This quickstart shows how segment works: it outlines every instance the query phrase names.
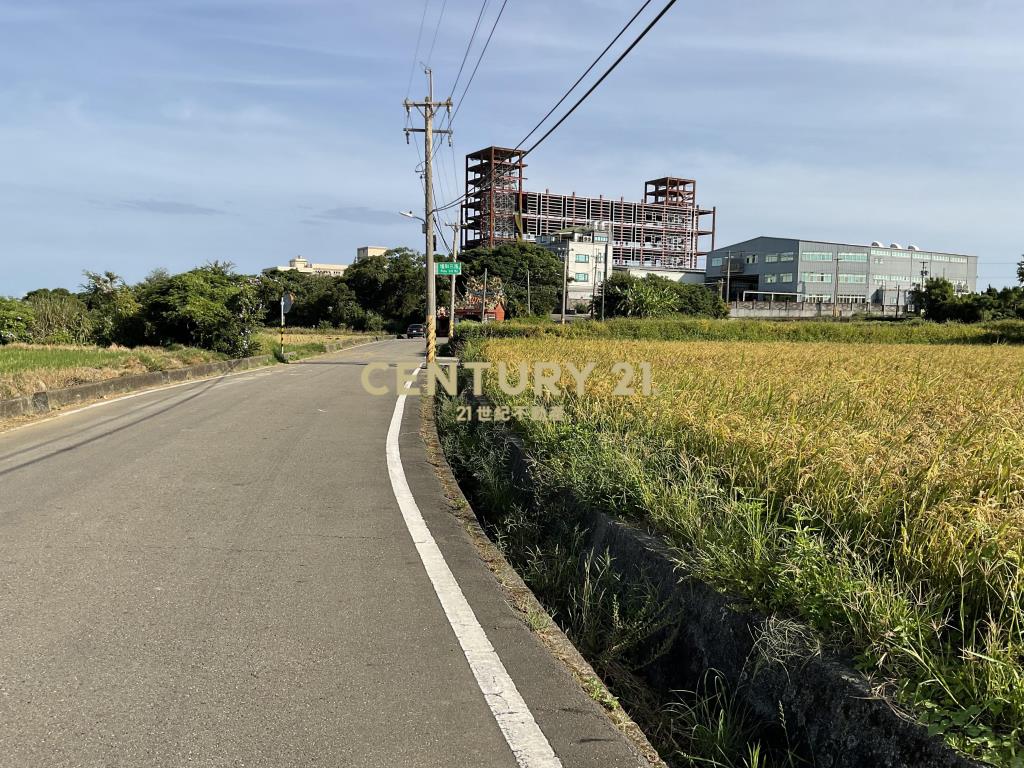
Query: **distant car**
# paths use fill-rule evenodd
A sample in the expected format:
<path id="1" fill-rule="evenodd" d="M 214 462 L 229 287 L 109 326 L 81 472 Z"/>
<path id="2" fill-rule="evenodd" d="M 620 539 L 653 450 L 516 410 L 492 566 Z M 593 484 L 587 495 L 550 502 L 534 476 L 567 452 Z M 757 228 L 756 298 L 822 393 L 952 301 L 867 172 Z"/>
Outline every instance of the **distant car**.
<path id="1" fill-rule="evenodd" d="M 405 336 L 408 338 L 425 338 L 426 328 L 424 324 L 413 324 L 408 327 Z"/>

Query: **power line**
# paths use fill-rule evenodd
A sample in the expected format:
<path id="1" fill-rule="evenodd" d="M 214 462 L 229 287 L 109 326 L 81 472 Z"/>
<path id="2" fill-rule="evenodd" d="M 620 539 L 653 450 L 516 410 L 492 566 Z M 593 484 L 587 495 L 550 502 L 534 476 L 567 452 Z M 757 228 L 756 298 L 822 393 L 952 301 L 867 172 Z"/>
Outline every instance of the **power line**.
<path id="1" fill-rule="evenodd" d="M 406 99 L 411 91 L 411 86 L 420 46 L 427 13 L 431 0 L 424 0 L 424 6 L 416 44 L 412 60 L 407 88 Z"/>
<path id="2" fill-rule="evenodd" d="M 575 111 L 601 84 L 617 67 L 626 57 L 644 38 L 674 5 L 677 0 L 670 0 L 665 6 L 630 45 L 572 107 L 549 130 L 526 151 L 522 153 L 521 157 L 525 157 L 533 151 L 567 120 Z"/>
<path id="3" fill-rule="evenodd" d="M 436 44 L 439 31 L 442 24 L 448 0 L 444 0 L 440 12 L 430 48 L 428 53 L 426 62 L 427 66 L 430 66 L 432 55 Z"/>
<path id="4" fill-rule="evenodd" d="M 646 0 L 642 5 L 590 65 L 557 102 L 527 135 L 516 145 L 515 149 L 521 147 L 562 104 L 622 36 L 650 4 L 653 0 Z"/>
<path id="5" fill-rule="evenodd" d="M 489 1 L 490 0 L 484 0 L 479 13 L 472 33 L 463 56 L 457 75 L 449 94 L 453 95 L 461 78 L 466 61 L 470 52 L 483 16 Z"/>
<path id="6" fill-rule="evenodd" d="M 603 82 L 647 35 L 673 6 L 677 0 L 670 0 L 655 17 L 612 64 L 606 69 L 602 75 L 549 130 L 528 149 L 522 153 L 520 157 L 525 157 L 533 151 L 567 120 L 576 110 Z M 440 207 L 436 208 L 437 212 L 447 210 L 461 203 L 467 197 L 464 191 L 459 197 Z M 525 138 L 521 144 L 525 142 Z"/>
<path id="7" fill-rule="evenodd" d="M 443 232 L 443 226 L 435 221 L 434 225 L 437 235 L 439 235 L 446 250 L 447 250 L 450 255 L 453 251 L 453 250 L 448 244 Z"/>
<path id="8" fill-rule="evenodd" d="M 458 112 L 473 81 L 485 54 L 488 48 L 497 26 L 507 5 L 508 0 L 503 0 L 502 5 L 496 17 L 486 41 L 478 57 L 476 64 L 464 89 L 459 99 L 454 112 L 448 120 L 447 128 L 450 128 L 453 121 Z"/>

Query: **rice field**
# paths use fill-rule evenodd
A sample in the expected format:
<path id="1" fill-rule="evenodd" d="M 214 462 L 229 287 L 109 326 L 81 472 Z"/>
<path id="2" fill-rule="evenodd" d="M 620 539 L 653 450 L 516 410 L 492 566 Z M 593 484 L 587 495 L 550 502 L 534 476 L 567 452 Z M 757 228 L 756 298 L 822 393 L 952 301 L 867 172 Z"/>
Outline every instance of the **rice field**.
<path id="1" fill-rule="evenodd" d="M 189 348 L 169 349 L 153 347 L 128 348 L 83 346 L 11 344 L 0 346 L 0 399 L 8 399 L 43 391 L 129 375 L 176 368 L 222 359 L 222 355 L 204 350 Z"/>
<path id="2" fill-rule="evenodd" d="M 1024 347 L 806 342 L 596 340 L 548 335 L 541 338 L 482 339 L 471 343 L 465 355 L 510 364 L 539 361 L 598 363 L 584 395 L 565 394 L 566 421 L 551 423 L 522 419 L 513 423 L 538 461 L 541 481 L 552 494 L 567 489 L 588 503 L 655 528 L 674 545 L 683 566 L 697 576 L 768 611 L 805 621 L 831 651 L 850 657 L 877 687 L 962 751 L 999 765 L 1019 765 L 1024 756 L 1024 385 Z M 612 363 L 652 363 L 654 393 L 614 396 Z M 487 393 L 499 406 L 531 402 L 533 395 L 510 396 L 499 391 L 492 376 Z"/>

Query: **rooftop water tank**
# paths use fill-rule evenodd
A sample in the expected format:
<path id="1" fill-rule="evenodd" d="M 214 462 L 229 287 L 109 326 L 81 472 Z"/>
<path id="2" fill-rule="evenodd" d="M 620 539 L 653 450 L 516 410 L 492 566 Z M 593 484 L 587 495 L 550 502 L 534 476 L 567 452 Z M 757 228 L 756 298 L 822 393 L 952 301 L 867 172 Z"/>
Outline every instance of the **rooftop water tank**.
<path id="1" fill-rule="evenodd" d="M 902 249 L 902 247 L 900 244 L 893 242 L 894 243 L 890 243 L 889 247 L 893 249 Z"/>
<path id="2" fill-rule="evenodd" d="M 908 245 L 907 249 L 911 251 L 920 251 L 920 248 L 915 245 L 911 244 L 909 245 Z"/>
<path id="3" fill-rule="evenodd" d="M 882 242 L 875 240 L 877 241 L 873 241 L 872 240 L 871 247 L 876 247 L 880 248 L 884 246 Z"/>

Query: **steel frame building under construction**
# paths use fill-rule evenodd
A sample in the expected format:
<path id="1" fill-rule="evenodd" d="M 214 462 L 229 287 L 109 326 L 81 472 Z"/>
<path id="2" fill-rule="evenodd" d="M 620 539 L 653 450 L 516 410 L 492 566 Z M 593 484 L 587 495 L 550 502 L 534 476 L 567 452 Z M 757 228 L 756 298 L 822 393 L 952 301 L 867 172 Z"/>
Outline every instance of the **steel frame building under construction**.
<path id="1" fill-rule="evenodd" d="M 518 240 L 533 241 L 542 236 L 553 235 L 570 227 L 603 222 L 610 224 L 613 265 L 667 269 L 697 268 L 699 257 L 714 249 L 716 209 L 701 209 L 696 201 L 696 182 L 691 179 L 666 177 L 646 182 L 643 202 L 614 201 L 609 199 L 524 191 L 523 151 L 492 146 L 466 156 L 466 198 L 462 208 L 462 248 L 487 247 Z M 710 237 L 710 248 L 702 249 L 702 238 Z M 709 229 L 702 220 L 711 217 Z"/>

